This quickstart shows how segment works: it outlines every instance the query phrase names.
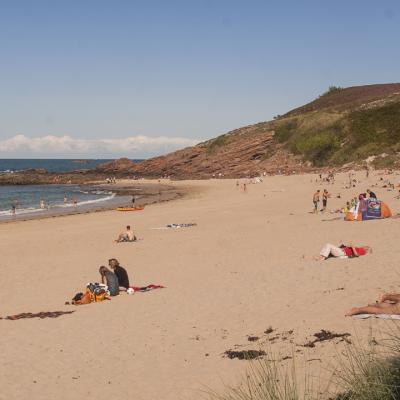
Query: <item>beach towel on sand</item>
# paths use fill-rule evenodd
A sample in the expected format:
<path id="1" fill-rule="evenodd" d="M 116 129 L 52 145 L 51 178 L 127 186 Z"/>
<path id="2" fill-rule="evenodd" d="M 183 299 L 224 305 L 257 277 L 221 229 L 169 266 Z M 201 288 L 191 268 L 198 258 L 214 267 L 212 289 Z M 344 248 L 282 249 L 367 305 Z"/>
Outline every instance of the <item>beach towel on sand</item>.
<path id="1" fill-rule="evenodd" d="M 146 292 L 155 289 L 165 288 L 165 287 L 161 285 L 157 285 L 152 284 L 142 287 L 131 286 L 129 287 L 135 291 L 133 292 Z"/>
<path id="2" fill-rule="evenodd" d="M 175 224 L 177 223 L 173 223 L 171 224 L 167 224 L 166 226 L 162 227 L 150 228 L 153 229 L 175 229 L 192 227 L 197 226 L 197 223 L 183 223 Z"/>
<path id="3" fill-rule="evenodd" d="M 389 320 L 400 320 L 400 315 L 394 314 L 358 314 L 352 316 L 359 319 L 367 319 L 372 317 Z"/>

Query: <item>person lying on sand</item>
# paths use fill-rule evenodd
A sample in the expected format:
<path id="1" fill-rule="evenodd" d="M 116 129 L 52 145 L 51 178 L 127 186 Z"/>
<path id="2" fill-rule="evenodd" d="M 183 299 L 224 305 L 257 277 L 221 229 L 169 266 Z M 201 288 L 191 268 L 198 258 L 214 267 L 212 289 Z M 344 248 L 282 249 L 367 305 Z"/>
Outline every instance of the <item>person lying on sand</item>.
<path id="1" fill-rule="evenodd" d="M 126 231 L 121 233 L 115 241 L 116 242 L 132 242 L 138 240 L 131 229 L 130 225 L 129 225 L 127 226 L 126 227 Z"/>
<path id="2" fill-rule="evenodd" d="M 371 247 L 367 246 L 356 247 L 351 244 L 347 246 L 342 244 L 338 247 L 327 242 L 320 251 L 320 255 L 314 258 L 316 261 L 325 260 L 331 257 L 340 258 L 350 258 L 362 256 L 372 252 Z"/>
<path id="3" fill-rule="evenodd" d="M 370 304 L 364 307 L 355 307 L 349 310 L 345 315 L 350 316 L 360 314 L 391 314 L 400 315 L 400 294 L 383 294 L 378 302 L 374 303 L 375 304 Z"/>
<path id="4" fill-rule="evenodd" d="M 89 304 L 93 302 L 97 302 L 105 300 L 111 300 L 106 290 L 107 288 L 95 283 L 96 284 L 88 284 L 84 293 L 77 293 L 72 300 L 72 305 L 80 305 Z"/>
<path id="5" fill-rule="evenodd" d="M 117 277 L 119 286 L 119 290 L 121 290 L 126 291 L 129 287 L 129 278 L 126 270 L 121 266 L 120 265 L 117 259 L 113 258 L 109 260 L 109 264 L 110 268 L 114 271 L 114 273 Z"/>
<path id="6" fill-rule="evenodd" d="M 119 285 L 117 276 L 107 268 L 104 266 L 99 267 L 99 272 L 101 276 L 101 279 L 102 283 L 107 285 L 109 290 L 110 296 L 115 296 L 119 294 Z"/>

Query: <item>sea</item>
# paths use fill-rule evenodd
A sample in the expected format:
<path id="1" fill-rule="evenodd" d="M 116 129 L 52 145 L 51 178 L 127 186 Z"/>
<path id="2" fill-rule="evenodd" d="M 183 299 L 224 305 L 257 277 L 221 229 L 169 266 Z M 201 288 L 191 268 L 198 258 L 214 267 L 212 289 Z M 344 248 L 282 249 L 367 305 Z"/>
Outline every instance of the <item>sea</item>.
<path id="1" fill-rule="evenodd" d="M 0 220 L 13 218 L 16 216 L 39 216 L 50 211 L 54 214 L 61 213 L 67 213 L 74 210 L 87 210 L 93 208 L 100 208 L 115 203 L 115 193 L 111 190 L 103 190 L 85 185 L 8 185 L 6 186 L 0 186 Z M 51 172 L 66 172 L 76 170 L 82 170 L 95 168 L 99 164 L 111 161 L 110 159 L 0 159 L 0 173 L 23 171 L 29 169 L 45 169 Z M 15 215 L 12 211 L 15 205 Z M 137 162 L 141 160 L 131 160 Z"/>

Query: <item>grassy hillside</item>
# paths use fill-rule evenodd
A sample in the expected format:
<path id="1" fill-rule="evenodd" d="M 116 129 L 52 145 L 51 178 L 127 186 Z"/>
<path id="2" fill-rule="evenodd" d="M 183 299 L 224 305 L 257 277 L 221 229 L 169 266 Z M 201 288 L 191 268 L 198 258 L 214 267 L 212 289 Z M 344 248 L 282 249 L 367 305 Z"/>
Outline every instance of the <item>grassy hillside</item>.
<path id="1" fill-rule="evenodd" d="M 360 162 L 370 156 L 386 153 L 391 157 L 386 157 L 388 163 L 396 159 L 396 153 L 400 151 L 400 95 L 393 94 L 377 101 L 346 109 L 336 107 L 324 108 L 320 110 L 291 114 L 280 119 L 276 125 L 274 139 L 277 143 L 284 144 L 285 148 L 311 162 L 316 166 L 339 166 L 351 162 Z"/>

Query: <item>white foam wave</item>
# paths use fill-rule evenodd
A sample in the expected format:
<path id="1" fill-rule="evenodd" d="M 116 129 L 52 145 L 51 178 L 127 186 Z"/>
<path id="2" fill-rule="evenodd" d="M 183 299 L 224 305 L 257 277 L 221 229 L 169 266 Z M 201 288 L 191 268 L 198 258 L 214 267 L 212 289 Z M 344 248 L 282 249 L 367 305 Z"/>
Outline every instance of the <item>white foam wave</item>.
<path id="1" fill-rule="evenodd" d="M 116 195 L 115 193 L 110 194 L 112 195 L 103 198 L 81 201 L 77 203 L 76 206 L 86 205 L 91 204 L 93 204 L 106 201 L 113 199 Z M 58 205 L 57 207 L 63 207 L 61 208 L 70 207 L 74 207 L 75 205 L 75 204 L 71 203 L 67 203 L 67 204 Z"/>
<path id="2" fill-rule="evenodd" d="M 75 207 L 75 204 L 71 203 L 65 204 L 56 204 L 52 205 L 48 208 L 32 208 L 34 207 L 26 208 L 20 208 L 22 209 L 17 208 L 16 215 L 37 213 L 49 211 L 49 209 L 66 208 Z M 94 199 L 77 202 L 76 207 L 99 203 L 104 202 L 113 199 L 117 194 L 113 193 L 109 196 L 97 199 Z M 11 216 L 12 214 L 11 210 L 0 210 L 0 216 Z"/>

